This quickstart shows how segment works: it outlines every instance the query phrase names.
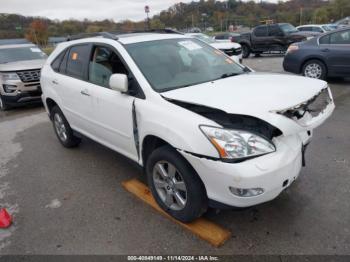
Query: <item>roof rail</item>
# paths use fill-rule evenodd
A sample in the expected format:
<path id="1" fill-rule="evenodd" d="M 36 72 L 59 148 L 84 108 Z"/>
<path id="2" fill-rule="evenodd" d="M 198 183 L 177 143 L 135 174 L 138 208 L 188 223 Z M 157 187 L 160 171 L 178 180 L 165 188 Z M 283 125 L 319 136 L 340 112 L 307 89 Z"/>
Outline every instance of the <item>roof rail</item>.
<path id="1" fill-rule="evenodd" d="M 107 32 L 97 32 L 95 33 L 82 33 L 75 35 L 69 36 L 67 37 L 67 41 L 77 40 L 80 39 L 94 37 L 101 37 L 116 40 L 118 40 L 118 37 L 114 34 Z"/>
<path id="2" fill-rule="evenodd" d="M 184 34 L 174 29 L 168 28 L 164 28 L 162 29 L 154 29 L 138 30 L 127 31 L 125 32 L 120 32 L 120 34 L 131 33 L 153 33 L 170 34 L 182 34 L 182 35 Z"/>

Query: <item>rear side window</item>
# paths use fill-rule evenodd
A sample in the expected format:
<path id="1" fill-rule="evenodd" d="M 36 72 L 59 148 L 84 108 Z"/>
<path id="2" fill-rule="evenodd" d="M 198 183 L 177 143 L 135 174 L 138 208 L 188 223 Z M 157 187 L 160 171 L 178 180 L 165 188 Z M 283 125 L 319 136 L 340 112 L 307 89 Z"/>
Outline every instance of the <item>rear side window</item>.
<path id="1" fill-rule="evenodd" d="M 255 36 L 260 37 L 264 37 L 268 35 L 268 33 L 267 26 L 260 26 L 256 28 L 254 32 Z"/>
<path id="2" fill-rule="evenodd" d="M 76 45 L 78 46 L 74 46 L 70 49 L 65 72 L 68 75 L 76 78 L 83 79 L 85 78 L 86 70 L 86 68 L 89 62 L 90 54 L 90 49 L 91 51 L 90 45 Z"/>
<path id="3" fill-rule="evenodd" d="M 64 51 L 60 53 L 52 63 L 51 65 L 52 69 L 56 72 L 60 72 L 60 66 L 62 62 L 63 58 L 66 53 L 67 50 L 64 50 Z"/>
<path id="4" fill-rule="evenodd" d="M 348 31 L 343 31 L 334 33 L 330 35 L 330 44 L 350 44 L 350 30 L 346 30 Z"/>
<path id="5" fill-rule="evenodd" d="M 214 38 L 220 40 L 224 39 L 224 35 L 218 35 Z"/>

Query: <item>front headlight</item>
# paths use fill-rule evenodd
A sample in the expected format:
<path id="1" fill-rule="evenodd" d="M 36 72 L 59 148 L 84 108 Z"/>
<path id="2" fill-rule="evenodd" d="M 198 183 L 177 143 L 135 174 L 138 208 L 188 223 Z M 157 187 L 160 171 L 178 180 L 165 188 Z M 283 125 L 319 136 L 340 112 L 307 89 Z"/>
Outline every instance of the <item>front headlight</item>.
<path id="1" fill-rule="evenodd" d="M 253 157 L 275 152 L 276 150 L 275 146 L 271 142 L 264 138 L 260 136 L 247 131 L 226 129 L 219 128 L 207 126 L 200 126 L 201 131 L 202 131 L 217 150 L 219 154 L 222 159 L 239 159 Z"/>
<path id="2" fill-rule="evenodd" d="M 19 76 L 15 73 L 1 73 L 0 75 L 3 81 L 12 80 L 20 80 Z"/>

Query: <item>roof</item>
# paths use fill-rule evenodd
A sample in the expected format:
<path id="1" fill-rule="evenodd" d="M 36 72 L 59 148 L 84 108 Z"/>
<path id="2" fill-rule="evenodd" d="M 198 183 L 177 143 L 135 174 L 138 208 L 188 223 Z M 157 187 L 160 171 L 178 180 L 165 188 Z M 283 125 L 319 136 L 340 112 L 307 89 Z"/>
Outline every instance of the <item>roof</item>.
<path id="1" fill-rule="evenodd" d="M 0 45 L 6 45 L 21 44 L 27 44 L 32 43 L 27 40 L 27 39 L 18 38 L 16 39 L 0 39 Z"/>
<path id="2" fill-rule="evenodd" d="M 49 37 L 48 40 L 48 42 L 56 42 L 54 43 L 58 42 L 62 42 L 67 41 L 67 37 Z"/>
<path id="3" fill-rule="evenodd" d="M 115 39 L 109 37 L 97 36 L 90 37 L 84 38 L 85 37 L 75 39 L 73 40 L 72 38 L 72 41 L 81 43 L 98 39 L 115 40 L 121 43 L 122 44 L 131 44 L 135 43 L 151 41 L 159 40 L 174 39 L 183 38 L 187 38 L 189 37 L 182 34 L 174 34 L 154 33 L 150 33 L 146 32 L 148 33 L 135 33 L 117 34 L 113 34 L 114 37 L 115 35 Z"/>
<path id="4" fill-rule="evenodd" d="M 321 27 L 325 25 L 313 24 L 309 24 L 307 25 L 302 25 L 297 27 L 297 28 L 302 27 Z"/>

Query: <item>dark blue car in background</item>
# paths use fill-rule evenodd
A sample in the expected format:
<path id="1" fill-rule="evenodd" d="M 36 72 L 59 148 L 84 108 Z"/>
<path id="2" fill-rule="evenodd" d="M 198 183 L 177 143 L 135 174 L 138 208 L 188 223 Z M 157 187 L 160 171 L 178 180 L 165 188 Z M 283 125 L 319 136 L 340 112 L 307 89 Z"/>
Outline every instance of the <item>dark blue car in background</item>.
<path id="1" fill-rule="evenodd" d="M 283 62 L 284 70 L 290 72 L 297 74 L 301 74 L 308 77 L 321 79 L 325 79 L 328 77 L 350 77 L 350 28 L 346 28 L 330 32 L 316 37 L 308 41 L 293 44 L 289 47 Z"/>

